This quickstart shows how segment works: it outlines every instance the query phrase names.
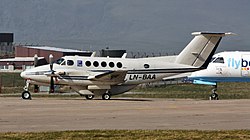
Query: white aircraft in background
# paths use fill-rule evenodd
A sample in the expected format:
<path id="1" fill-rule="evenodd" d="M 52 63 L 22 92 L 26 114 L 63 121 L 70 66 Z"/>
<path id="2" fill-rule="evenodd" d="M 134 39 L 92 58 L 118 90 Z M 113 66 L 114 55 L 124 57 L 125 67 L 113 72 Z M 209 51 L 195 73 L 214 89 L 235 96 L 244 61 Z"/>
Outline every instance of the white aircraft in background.
<path id="1" fill-rule="evenodd" d="M 146 58 L 126 58 L 126 52 L 121 58 L 95 57 L 93 54 L 91 57 L 75 56 L 65 56 L 61 58 L 54 63 L 29 69 L 21 73 L 22 78 L 26 79 L 26 85 L 22 94 L 22 99 L 31 99 L 31 95 L 28 90 L 29 84 L 44 85 L 50 85 L 52 92 L 54 89 L 54 84 L 59 85 L 65 85 L 69 86 L 79 94 L 86 97 L 86 99 L 93 99 L 97 95 L 101 95 L 103 99 L 110 99 L 111 95 L 115 95 L 123 93 L 135 87 L 140 84 L 145 83 L 162 80 L 162 78 L 170 76 L 177 76 L 183 73 L 192 72 L 206 68 L 217 48 L 223 36 L 234 34 L 232 33 L 221 33 L 199 32 L 195 32 L 191 34 L 195 36 L 193 39 L 178 56 L 166 56 Z"/>
<path id="2" fill-rule="evenodd" d="M 194 72 L 188 78 L 193 81 L 194 84 L 201 84 L 210 85 L 214 86 L 214 90 L 213 88 L 212 93 L 210 96 L 210 100 L 219 100 L 217 92 L 216 94 L 217 87 L 217 83 L 220 82 L 250 82 L 250 52 L 246 52 L 235 51 L 231 52 L 222 52 L 214 55 L 211 61 L 206 69 Z"/>

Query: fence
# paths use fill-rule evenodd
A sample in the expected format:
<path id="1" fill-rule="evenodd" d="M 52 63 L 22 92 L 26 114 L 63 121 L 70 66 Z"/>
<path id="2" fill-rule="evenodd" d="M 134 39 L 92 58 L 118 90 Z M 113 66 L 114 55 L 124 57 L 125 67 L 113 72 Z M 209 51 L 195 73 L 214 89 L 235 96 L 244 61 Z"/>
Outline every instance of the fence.
<path id="1" fill-rule="evenodd" d="M 20 93 L 23 91 L 23 87 L 26 85 L 25 80 L 20 77 L 20 73 L 13 73 L 7 72 L 5 73 L 0 73 L 0 94 L 7 94 L 16 93 Z M 174 84 L 178 84 L 183 83 L 183 79 L 174 79 L 176 80 L 160 81 L 151 83 L 147 83 L 139 85 L 138 88 L 156 87 L 169 85 Z M 73 91 L 71 90 L 60 87 L 55 88 L 57 89 L 56 92 L 58 92 Z M 48 88 L 46 88 L 40 87 L 40 90 L 43 91 L 48 91 Z M 30 88 L 31 91 L 35 90 L 34 89 L 33 85 L 31 85 Z M 47 90 L 42 90 L 45 89 Z"/>
<path id="2" fill-rule="evenodd" d="M 0 73 L 0 94 L 18 93 L 21 93 L 23 90 L 24 85 L 25 87 L 25 81 L 20 77 L 20 73 L 9 73 L 5 72 L 7 73 Z"/>

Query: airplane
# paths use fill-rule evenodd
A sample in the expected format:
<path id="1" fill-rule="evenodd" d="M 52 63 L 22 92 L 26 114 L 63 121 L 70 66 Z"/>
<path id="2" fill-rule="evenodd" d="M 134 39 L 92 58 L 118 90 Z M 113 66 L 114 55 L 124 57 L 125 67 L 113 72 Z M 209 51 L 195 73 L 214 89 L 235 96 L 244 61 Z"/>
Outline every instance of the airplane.
<path id="1" fill-rule="evenodd" d="M 191 76 L 188 76 L 188 79 L 192 81 L 195 84 L 201 84 L 214 86 L 213 87 L 212 93 L 209 98 L 211 100 L 218 100 L 219 98 L 217 92 L 216 94 L 217 88 L 217 83 L 220 82 L 250 82 L 250 52 L 242 51 L 226 51 L 228 52 L 223 52 L 216 54 L 212 57 L 211 61 L 206 69 L 194 72 L 192 72 Z"/>
<path id="2" fill-rule="evenodd" d="M 183 49 L 179 55 L 175 56 L 147 57 L 149 58 L 126 58 L 126 54 L 125 52 L 121 58 L 101 57 L 96 57 L 94 52 L 90 57 L 78 56 L 65 56 L 57 60 L 53 63 L 28 69 L 22 72 L 20 76 L 26 80 L 26 85 L 22 94 L 22 99 L 31 99 L 31 95 L 28 89 L 30 84 L 39 85 L 50 85 L 50 90 L 54 92 L 54 85 L 66 85 L 70 87 L 79 94 L 89 100 L 93 99 L 96 96 L 102 96 L 102 99 L 107 100 L 111 98 L 111 96 L 121 94 L 134 88 L 139 84 L 163 80 L 162 78 L 170 76 L 177 76 L 183 73 L 192 72 L 206 68 L 217 48 L 223 36 L 234 35 L 230 32 L 225 33 L 203 32 L 193 32 L 194 37 L 188 45 Z"/>

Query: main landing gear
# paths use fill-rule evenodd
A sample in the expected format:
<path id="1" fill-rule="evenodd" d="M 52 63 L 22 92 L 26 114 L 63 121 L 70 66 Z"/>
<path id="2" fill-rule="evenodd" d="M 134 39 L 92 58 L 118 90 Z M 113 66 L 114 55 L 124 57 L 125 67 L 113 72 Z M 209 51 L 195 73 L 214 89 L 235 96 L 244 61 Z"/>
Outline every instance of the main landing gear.
<path id="1" fill-rule="evenodd" d="M 87 100 L 92 100 L 94 97 L 94 95 L 87 95 L 85 96 Z"/>
<path id="2" fill-rule="evenodd" d="M 112 96 L 108 93 L 104 93 L 102 96 L 102 99 L 105 100 L 109 100 L 111 97 Z"/>
<path id="3" fill-rule="evenodd" d="M 109 100 L 111 98 L 111 94 L 107 91 L 106 93 L 102 94 L 102 99 L 105 100 Z M 96 96 L 92 95 L 83 95 L 81 96 L 86 96 L 84 97 L 88 100 L 91 100 Z M 99 93 L 99 95 L 100 95 L 100 94 Z"/>
<path id="4" fill-rule="evenodd" d="M 217 85 L 213 86 L 215 88 L 212 89 L 212 93 L 209 98 L 209 100 L 219 100 L 218 94 L 216 93 L 217 89 Z"/>
<path id="5" fill-rule="evenodd" d="M 31 100 L 31 95 L 29 91 L 28 90 L 29 84 L 26 80 L 26 86 L 24 87 L 24 91 L 22 93 L 22 99 L 29 100 Z"/>

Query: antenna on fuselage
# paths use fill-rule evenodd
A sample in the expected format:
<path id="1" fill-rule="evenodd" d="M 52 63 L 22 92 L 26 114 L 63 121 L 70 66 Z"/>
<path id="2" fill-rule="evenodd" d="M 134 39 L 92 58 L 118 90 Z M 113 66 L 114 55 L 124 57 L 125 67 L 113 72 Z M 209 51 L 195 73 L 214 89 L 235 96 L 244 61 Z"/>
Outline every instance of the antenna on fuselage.
<path id="1" fill-rule="evenodd" d="M 128 53 L 124 53 L 121 58 L 126 58 L 127 54 Z"/>
<path id="2" fill-rule="evenodd" d="M 92 52 L 92 53 L 90 57 L 95 57 L 96 55 L 96 51 Z"/>

